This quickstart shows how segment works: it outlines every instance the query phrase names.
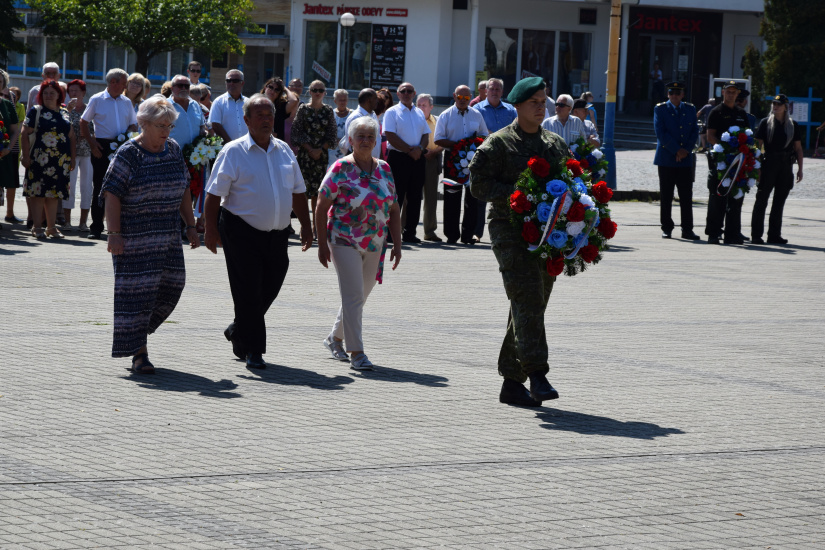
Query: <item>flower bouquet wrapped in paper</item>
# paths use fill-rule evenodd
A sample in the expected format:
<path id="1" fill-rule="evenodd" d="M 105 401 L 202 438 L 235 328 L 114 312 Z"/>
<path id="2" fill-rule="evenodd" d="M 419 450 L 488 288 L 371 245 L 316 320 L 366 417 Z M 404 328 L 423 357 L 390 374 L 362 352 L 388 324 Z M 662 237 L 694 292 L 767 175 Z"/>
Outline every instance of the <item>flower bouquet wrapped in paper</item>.
<path id="1" fill-rule="evenodd" d="M 483 143 L 484 138 L 473 135 L 472 137 L 466 138 L 459 141 L 445 152 L 444 177 L 442 181 L 447 186 L 467 185 L 469 182 L 469 164 L 475 154 L 476 149 Z"/>
<path id="2" fill-rule="evenodd" d="M 612 191 L 603 180 L 593 184 L 590 172 L 582 169 L 580 162 L 569 158 L 560 172 L 552 174 L 550 164 L 542 158 L 534 157 L 529 160 L 527 169 L 519 176 L 514 193 L 510 195 L 511 218 L 513 224 L 518 227 L 529 251 L 545 262 L 547 272 L 554 277 L 564 272 L 569 277 L 585 270 L 588 264 L 598 263 L 602 258 L 602 252 L 608 249 L 607 241 L 615 235 L 617 224 L 610 219 L 610 211 L 607 204 L 612 197 Z"/>
<path id="3" fill-rule="evenodd" d="M 223 138 L 216 136 L 208 137 L 200 136 L 184 147 L 182 153 L 186 162 L 190 177 L 190 189 L 193 198 L 199 197 L 202 192 L 204 183 L 207 177 L 205 173 L 208 167 L 223 147 Z"/>
<path id="4" fill-rule="evenodd" d="M 714 144 L 710 151 L 711 161 L 715 165 L 719 182 L 716 192 L 718 196 L 727 196 L 733 191 L 735 200 L 741 198 L 754 186 L 758 183 L 760 163 L 759 159 L 761 152 L 755 147 L 753 133 L 750 129 L 743 130 L 737 126 L 732 126 L 720 136 L 720 143 Z"/>

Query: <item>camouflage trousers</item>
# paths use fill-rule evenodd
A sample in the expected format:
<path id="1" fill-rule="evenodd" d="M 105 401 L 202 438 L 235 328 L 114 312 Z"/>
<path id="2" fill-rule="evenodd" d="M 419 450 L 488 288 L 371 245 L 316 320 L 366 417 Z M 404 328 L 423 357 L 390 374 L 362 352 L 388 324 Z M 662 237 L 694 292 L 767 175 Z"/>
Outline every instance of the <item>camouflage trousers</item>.
<path id="1" fill-rule="evenodd" d="M 556 277 L 548 275 L 543 262 L 529 253 L 517 230 L 506 220 L 492 220 L 489 225 L 493 251 L 498 262 L 504 285 L 510 303 L 507 330 L 500 352 L 498 363 L 499 375 L 523 384 L 533 371 L 545 374 L 549 371 L 547 342 L 545 328 L 545 312 Z"/>

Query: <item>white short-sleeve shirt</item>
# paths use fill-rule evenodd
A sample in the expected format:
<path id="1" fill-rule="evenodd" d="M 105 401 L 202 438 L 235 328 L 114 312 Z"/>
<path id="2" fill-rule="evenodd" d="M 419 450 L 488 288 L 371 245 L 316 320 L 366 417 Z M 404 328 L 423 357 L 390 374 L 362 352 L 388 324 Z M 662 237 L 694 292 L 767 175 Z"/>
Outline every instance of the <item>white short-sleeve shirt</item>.
<path id="1" fill-rule="evenodd" d="M 207 193 L 221 197 L 221 206 L 241 218 L 252 227 L 261 231 L 283 230 L 289 225 L 293 194 L 306 192 L 306 186 L 294 154 L 284 142 L 271 137 L 266 151 L 257 145 L 250 134 L 225 144 L 215 161 L 210 178 L 206 186 Z"/>
<path id="2" fill-rule="evenodd" d="M 572 144 L 580 137 L 588 135 L 583 122 L 578 117 L 570 115 L 564 124 L 555 116 L 545 119 L 541 126 L 545 129 L 560 135 L 568 145 Z"/>
<path id="3" fill-rule="evenodd" d="M 383 120 L 383 133 L 390 132 L 395 134 L 410 147 L 420 146 L 422 136 L 431 132 L 424 116 L 423 111 L 414 106 L 411 109 L 399 103 L 391 107 L 384 113 Z M 388 143 L 388 149 L 393 150 L 397 149 Z"/>
<path id="4" fill-rule="evenodd" d="M 216 98 L 212 105 L 209 117 L 209 125 L 217 123 L 221 125 L 230 137 L 230 140 L 235 140 L 243 136 L 248 133 L 248 129 L 243 117 L 243 107 L 245 102 L 248 98 L 242 95 L 236 100 L 231 97 L 228 92 Z"/>
<path id="5" fill-rule="evenodd" d="M 107 89 L 92 96 L 81 118 L 88 122 L 94 122 L 95 132 L 95 137 L 101 139 L 114 139 L 120 134 L 124 134 L 129 126 L 137 124 L 135 109 L 131 101 L 123 93 L 113 98 L 109 93 Z"/>
<path id="6" fill-rule="evenodd" d="M 487 136 L 489 133 L 482 114 L 474 108 L 468 108 L 463 115 L 462 115 L 454 104 L 439 115 L 436 123 L 434 141 L 445 139 L 456 142 L 469 137 L 476 133 L 479 136 Z"/>

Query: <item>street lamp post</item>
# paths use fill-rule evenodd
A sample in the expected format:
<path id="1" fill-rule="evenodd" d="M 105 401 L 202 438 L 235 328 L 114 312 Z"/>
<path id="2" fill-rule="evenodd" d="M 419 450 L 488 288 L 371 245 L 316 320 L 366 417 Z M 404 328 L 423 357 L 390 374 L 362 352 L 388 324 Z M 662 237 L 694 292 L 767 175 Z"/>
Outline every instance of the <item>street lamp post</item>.
<path id="1" fill-rule="evenodd" d="M 340 16 L 339 21 L 340 27 L 344 30 L 343 40 L 339 38 L 338 45 L 338 54 L 336 60 L 336 75 L 338 82 L 336 82 L 336 87 L 341 88 L 345 88 L 347 84 L 343 75 L 347 73 L 350 61 L 348 59 L 341 63 L 341 58 L 342 42 L 344 42 L 344 53 L 346 54 L 349 48 L 349 36 L 350 28 L 355 25 L 356 20 L 355 16 L 350 12 L 346 12 Z"/>

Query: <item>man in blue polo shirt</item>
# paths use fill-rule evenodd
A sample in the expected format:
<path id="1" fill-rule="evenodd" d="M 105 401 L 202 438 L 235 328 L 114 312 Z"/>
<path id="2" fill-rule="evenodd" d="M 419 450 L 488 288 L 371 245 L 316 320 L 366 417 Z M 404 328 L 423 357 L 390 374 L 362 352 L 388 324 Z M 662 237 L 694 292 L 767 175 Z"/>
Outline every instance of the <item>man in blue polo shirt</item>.
<path id="1" fill-rule="evenodd" d="M 172 95 L 173 103 L 178 115 L 175 125 L 170 135 L 182 149 L 193 142 L 200 135 L 206 135 L 206 128 L 203 113 L 198 102 L 191 99 L 189 95 L 191 83 L 188 77 L 181 75 L 176 75 L 172 80 Z"/>

